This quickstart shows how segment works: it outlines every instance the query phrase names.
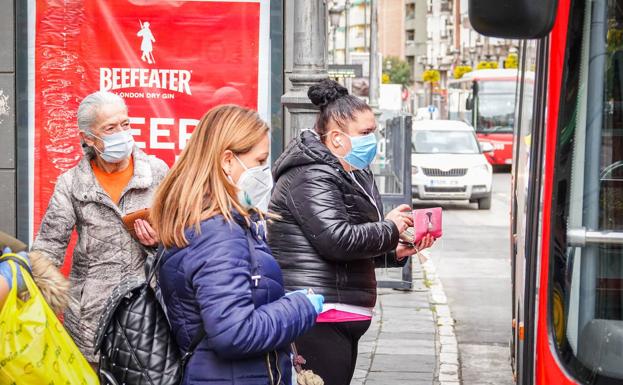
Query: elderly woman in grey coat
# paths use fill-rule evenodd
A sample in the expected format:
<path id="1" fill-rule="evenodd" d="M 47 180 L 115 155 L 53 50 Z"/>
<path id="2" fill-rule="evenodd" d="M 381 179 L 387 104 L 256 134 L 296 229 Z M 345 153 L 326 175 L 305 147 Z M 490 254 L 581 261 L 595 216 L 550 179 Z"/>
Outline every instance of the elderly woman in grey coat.
<path id="1" fill-rule="evenodd" d="M 31 249 L 42 253 L 59 266 L 63 263 L 72 230 L 76 228 L 78 235 L 78 242 L 73 252 L 70 295 L 73 299 L 64 315 L 65 325 L 78 346 L 89 362 L 96 365 L 97 359 L 93 352 L 94 337 L 99 319 L 108 297 L 121 280 L 130 275 L 144 275 L 144 264 L 148 255 L 154 252 L 158 241 L 157 235 L 148 222 L 140 219 L 134 223 L 137 239 L 133 238 L 123 225 L 122 219 L 124 215 L 150 206 L 153 194 L 168 170 L 165 162 L 147 155 L 136 147 L 131 134 L 127 108 L 122 98 L 112 93 L 97 92 L 85 97 L 78 109 L 78 126 L 85 151 L 85 155 L 76 166 L 64 173 L 59 177 L 38 234 Z"/>

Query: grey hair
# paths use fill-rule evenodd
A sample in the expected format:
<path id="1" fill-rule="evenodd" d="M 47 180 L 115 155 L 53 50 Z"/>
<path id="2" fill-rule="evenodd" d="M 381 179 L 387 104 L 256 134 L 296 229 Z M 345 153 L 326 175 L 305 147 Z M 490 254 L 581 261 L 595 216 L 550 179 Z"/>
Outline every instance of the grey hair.
<path id="1" fill-rule="evenodd" d="M 80 104 L 77 111 L 77 121 L 79 130 L 86 133 L 90 133 L 92 127 L 97 117 L 97 112 L 102 105 L 114 104 L 123 106 L 127 111 L 127 107 L 123 98 L 116 94 L 105 91 L 97 91 L 85 97 Z"/>

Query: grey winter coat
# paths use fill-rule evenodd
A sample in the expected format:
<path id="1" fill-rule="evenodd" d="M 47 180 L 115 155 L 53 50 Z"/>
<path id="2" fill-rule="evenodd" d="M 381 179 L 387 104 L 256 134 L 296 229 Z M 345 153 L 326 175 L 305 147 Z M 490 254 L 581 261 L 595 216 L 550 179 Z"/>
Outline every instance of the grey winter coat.
<path id="1" fill-rule="evenodd" d="M 73 299 L 64 315 L 65 326 L 88 361 L 97 363 L 97 358 L 93 353 L 94 337 L 99 319 L 109 295 L 122 279 L 130 275 L 143 276 L 146 257 L 154 251 L 143 246 L 126 231 L 121 218 L 125 214 L 150 206 L 153 194 L 169 169 L 164 162 L 135 148 L 133 152 L 134 174 L 121 196 L 118 207 L 98 183 L 90 164 L 94 152 L 90 149 L 77 165 L 60 176 L 32 248 L 50 258 L 57 266 L 63 263 L 67 247 L 73 228 L 77 230 L 78 240 L 73 252 L 70 295 Z"/>

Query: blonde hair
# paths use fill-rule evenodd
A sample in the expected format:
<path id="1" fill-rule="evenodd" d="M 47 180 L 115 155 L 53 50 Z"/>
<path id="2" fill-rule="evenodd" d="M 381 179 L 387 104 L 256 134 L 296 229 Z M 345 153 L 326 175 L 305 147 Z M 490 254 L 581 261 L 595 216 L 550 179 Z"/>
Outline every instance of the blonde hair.
<path id="1" fill-rule="evenodd" d="M 237 198 L 238 189 L 228 178 L 222 167 L 222 155 L 228 149 L 236 155 L 247 153 L 266 136 L 269 130 L 268 126 L 263 122 L 255 111 L 232 105 L 224 105 L 212 109 L 202 117 L 185 148 L 174 165 L 161 183 L 156 193 L 150 213 L 151 222 L 165 247 L 184 247 L 189 244 L 184 232 L 188 228 L 193 227 L 199 233 L 201 221 L 219 214 L 229 221 L 233 220 L 231 210 L 235 209 L 248 220 L 250 214 L 240 203 Z"/>

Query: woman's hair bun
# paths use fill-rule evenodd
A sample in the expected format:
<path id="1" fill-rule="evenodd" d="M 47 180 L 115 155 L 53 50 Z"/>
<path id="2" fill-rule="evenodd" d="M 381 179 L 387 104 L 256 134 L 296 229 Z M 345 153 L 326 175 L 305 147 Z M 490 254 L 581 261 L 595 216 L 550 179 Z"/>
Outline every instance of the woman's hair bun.
<path id="1" fill-rule="evenodd" d="M 348 90 L 337 82 L 329 79 L 325 79 L 320 82 L 310 87 L 308 91 L 308 96 L 312 103 L 318 107 L 322 108 L 340 98 L 348 95 Z"/>

